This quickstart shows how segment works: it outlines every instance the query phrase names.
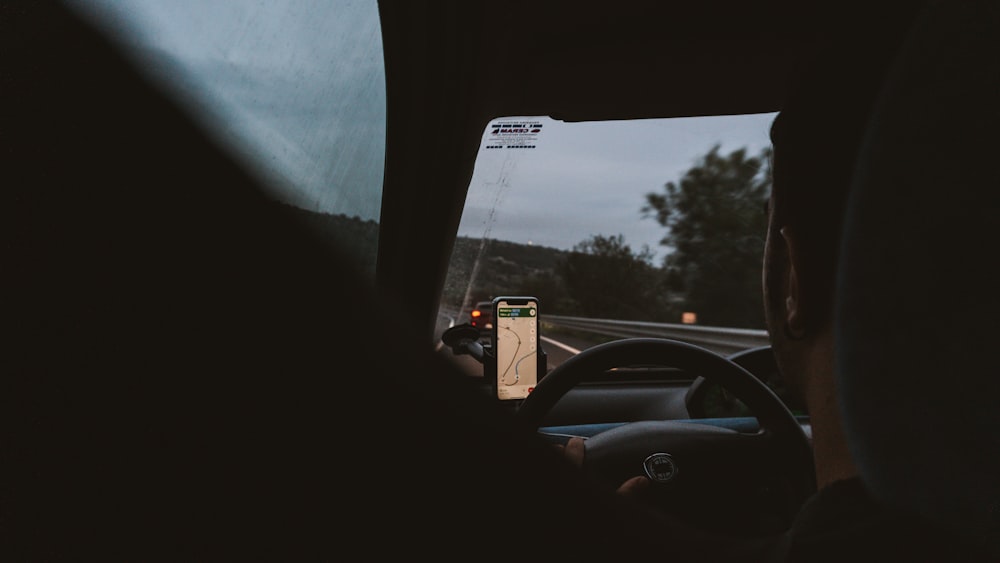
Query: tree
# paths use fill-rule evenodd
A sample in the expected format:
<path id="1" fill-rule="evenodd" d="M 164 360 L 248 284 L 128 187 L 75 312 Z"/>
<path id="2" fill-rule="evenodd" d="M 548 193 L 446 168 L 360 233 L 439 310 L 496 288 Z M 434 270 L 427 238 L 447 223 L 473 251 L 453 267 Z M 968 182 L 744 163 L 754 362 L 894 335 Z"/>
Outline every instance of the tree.
<path id="1" fill-rule="evenodd" d="M 523 285 L 514 292 L 520 295 L 529 295 L 538 298 L 542 307 L 547 314 L 560 315 L 574 315 L 576 312 L 574 308 L 575 304 L 572 299 L 568 297 L 562 278 L 557 275 L 554 269 L 538 271 L 524 278 Z"/>
<path id="2" fill-rule="evenodd" d="M 589 239 L 577 244 L 557 269 L 562 278 L 568 296 L 572 299 L 579 314 L 588 317 L 639 320 L 654 320 L 664 313 L 664 300 L 662 293 L 662 279 L 660 270 L 652 264 L 652 251 L 646 247 L 635 253 L 625 242 L 622 234 L 614 236 L 594 235 Z"/>
<path id="3" fill-rule="evenodd" d="M 696 313 L 700 324 L 722 326 L 759 328 L 763 326 L 763 307 L 761 289 L 761 271 L 766 222 L 765 206 L 771 188 L 770 149 L 764 149 L 758 156 L 748 157 L 745 147 L 722 156 L 719 145 L 714 145 L 677 183 L 667 182 L 663 193 L 647 193 L 647 202 L 641 210 L 644 217 L 652 217 L 669 230 L 660 243 L 671 250 L 664 260 L 667 287 L 683 302 L 684 309 Z"/>

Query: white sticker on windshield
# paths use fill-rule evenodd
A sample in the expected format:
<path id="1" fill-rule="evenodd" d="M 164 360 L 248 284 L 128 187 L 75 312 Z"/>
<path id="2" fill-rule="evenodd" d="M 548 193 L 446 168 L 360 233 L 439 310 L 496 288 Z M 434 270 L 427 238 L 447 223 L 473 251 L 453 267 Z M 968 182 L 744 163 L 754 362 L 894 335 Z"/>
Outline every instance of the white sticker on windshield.
<path id="1" fill-rule="evenodd" d="M 498 120 L 492 122 L 489 130 L 486 134 L 484 149 L 531 149 L 536 148 L 537 140 L 544 124 L 536 120 Z"/>

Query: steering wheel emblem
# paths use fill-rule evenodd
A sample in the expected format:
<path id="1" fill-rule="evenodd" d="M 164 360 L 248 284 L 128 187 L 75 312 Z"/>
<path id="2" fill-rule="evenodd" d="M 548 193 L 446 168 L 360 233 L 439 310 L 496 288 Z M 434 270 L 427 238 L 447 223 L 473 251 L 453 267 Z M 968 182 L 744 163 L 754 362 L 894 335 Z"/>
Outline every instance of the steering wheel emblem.
<path id="1" fill-rule="evenodd" d="M 665 483 L 671 480 L 676 476 L 678 469 L 675 461 L 669 454 L 663 453 L 657 453 L 649 455 L 644 461 L 643 464 L 646 475 L 654 482 Z"/>

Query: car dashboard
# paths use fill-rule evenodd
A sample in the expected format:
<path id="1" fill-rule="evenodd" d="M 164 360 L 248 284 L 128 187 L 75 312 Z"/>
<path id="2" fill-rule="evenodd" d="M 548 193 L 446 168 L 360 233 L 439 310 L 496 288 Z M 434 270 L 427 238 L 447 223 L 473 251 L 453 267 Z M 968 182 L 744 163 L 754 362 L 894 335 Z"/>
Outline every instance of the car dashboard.
<path id="1" fill-rule="evenodd" d="M 723 392 L 700 378 L 694 378 L 650 381 L 586 382 L 569 392 L 550 410 L 538 432 L 551 442 L 562 443 L 574 436 L 588 438 L 605 431 L 632 422 L 647 420 L 667 420 L 711 425 L 744 433 L 754 433 L 760 430 L 758 420 L 736 399 L 727 413 L 726 407 L 705 405 L 713 395 Z M 808 415 L 796 411 L 796 418 L 811 441 L 811 428 Z"/>

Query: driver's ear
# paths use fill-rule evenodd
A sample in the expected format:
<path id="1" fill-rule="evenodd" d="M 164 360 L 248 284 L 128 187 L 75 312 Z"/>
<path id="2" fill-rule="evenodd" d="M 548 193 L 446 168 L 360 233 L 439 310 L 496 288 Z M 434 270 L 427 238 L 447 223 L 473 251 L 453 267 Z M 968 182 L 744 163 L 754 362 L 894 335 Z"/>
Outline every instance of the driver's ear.
<path id="1" fill-rule="evenodd" d="M 805 316 L 802 307 L 802 295 L 799 280 L 799 273 L 801 269 L 801 257 L 797 238 L 793 230 L 786 226 L 780 229 L 781 240 L 785 247 L 785 254 L 788 258 L 787 278 L 784 285 L 785 291 L 784 299 L 785 311 L 785 317 L 784 321 L 786 334 L 790 339 L 802 339 L 805 335 Z"/>

